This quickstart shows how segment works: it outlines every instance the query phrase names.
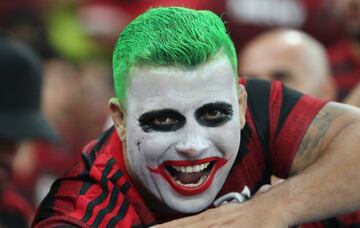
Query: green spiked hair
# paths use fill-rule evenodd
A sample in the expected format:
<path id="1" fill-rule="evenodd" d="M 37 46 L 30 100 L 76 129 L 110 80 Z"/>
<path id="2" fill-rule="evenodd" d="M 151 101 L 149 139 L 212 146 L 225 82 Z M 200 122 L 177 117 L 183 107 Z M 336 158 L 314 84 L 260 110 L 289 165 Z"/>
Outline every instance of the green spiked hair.
<path id="1" fill-rule="evenodd" d="M 113 65 L 114 83 L 116 95 L 121 102 L 125 101 L 129 69 L 133 66 L 168 66 L 191 67 L 204 63 L 221 50 L 227 55 L 232 65 L 235 73 L 237 70 L 237 60 L 235 48 L 231 40 L 221 19 L 215 14 L 209 11 L 201 10 L 196 10 L 179 7 L 170 7 L 166 8 L 154 8 L 149 10 L 132 21 L 124 30 L 121 34 L 116 44 L 113 55 Z"/>

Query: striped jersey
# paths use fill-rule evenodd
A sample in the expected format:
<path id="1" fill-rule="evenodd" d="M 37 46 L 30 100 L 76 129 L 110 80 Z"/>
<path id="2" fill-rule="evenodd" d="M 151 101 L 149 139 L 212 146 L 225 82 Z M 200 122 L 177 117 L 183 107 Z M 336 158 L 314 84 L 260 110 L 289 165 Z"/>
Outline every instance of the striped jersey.
<path id="1" fill-rule="evenodd" d="M 96 140 L 88 144 L 84 149 L 81 161 L 67 172 L 65 176 L 55 181 L 48 194 L 39 207 L 33 226 L 39 227 L 146 227 L 184 216 L 184 214 L 167 214 L 159 211 L 153 206 L 156 202 L 146 202 L 143 197 L 144 193 L 137 189 L 126 171 L 123 154 L 122 144 L 114 128 L 110 128 Z M 320 100 L 286 88 L 279 82 L 240 79 L 240 83 L 244 85 L 248 94 L 248 105 L 246 113 L 246 123 L 241 133 L 241 142 L 235 162 L 218 196 L 231 192 L 241 192 L 245 185 L 249 187 L 253 195 L 262 185 L 270 183 L 271 174 L 284 178 L 288 177 L 291 165 L 298 147 L 310 123 L 325 103 Z"/>

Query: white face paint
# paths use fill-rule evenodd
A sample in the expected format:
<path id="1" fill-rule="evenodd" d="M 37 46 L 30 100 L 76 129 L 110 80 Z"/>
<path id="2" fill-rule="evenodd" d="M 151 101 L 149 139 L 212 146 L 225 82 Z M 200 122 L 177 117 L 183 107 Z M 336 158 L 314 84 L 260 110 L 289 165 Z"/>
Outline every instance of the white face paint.
<path id="1" fill-rule="evenodd" d="M 126 123 L 127 165 L 147 189 L 171 208 L 179 212 L 190 213 L 201 211 L 210 205 L 220 190 L 235 160 L 240 142 L 240 128 L 239 107 L 234 72 L 227 58 L 223 56 L 218 56 L 212 60 L 193 69 L 186 69 L 171 67 L 159 67 L 153 68 L 135 67 L 130 70 L 131 83 L 128 88 Z"/>

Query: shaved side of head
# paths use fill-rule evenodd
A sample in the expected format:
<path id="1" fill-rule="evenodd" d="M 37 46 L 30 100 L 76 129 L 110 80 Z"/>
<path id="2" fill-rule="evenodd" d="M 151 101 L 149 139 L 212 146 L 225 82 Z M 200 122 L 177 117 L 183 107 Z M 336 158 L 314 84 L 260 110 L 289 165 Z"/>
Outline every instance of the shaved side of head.
<path id="1" fill-rule="evenodd" d="M 321 43 L 305 33 L 300 31 L 288 29 L 277 29 L 261 34 L 256 37 L 246 45 L 241 54 L 239 60 L 239 71 L 241 75 L 245 76 L 271 80 L 281 80 L 286 85 L 305 93 L 327 99 L 334 99 L 334 91 L 329 64 L 327 57 L 326 50 Z"/>

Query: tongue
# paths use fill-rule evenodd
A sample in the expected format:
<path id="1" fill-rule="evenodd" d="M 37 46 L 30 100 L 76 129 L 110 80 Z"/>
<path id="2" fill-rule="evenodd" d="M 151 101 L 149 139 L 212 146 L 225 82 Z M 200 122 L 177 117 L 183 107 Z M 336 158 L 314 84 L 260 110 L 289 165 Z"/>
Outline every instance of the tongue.
<path id="1" fill-rule="evenodd" d="M 199 172 L 189 173 L 178 172 L 177 174 L 177 178 L 176 179 L 181 181 L 182 183 L 187 184 L 193 183 L 193 184 L 198 182 L 202 175 L 204 175 L 204 173 L 203 172 Z"/>

